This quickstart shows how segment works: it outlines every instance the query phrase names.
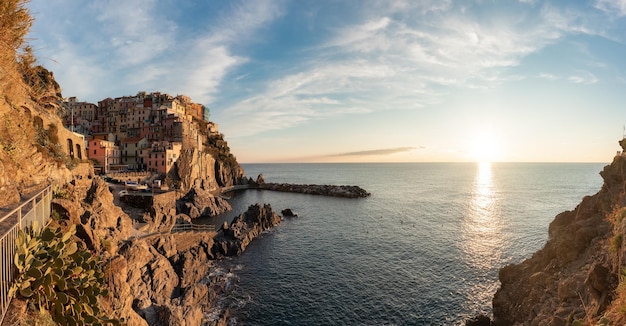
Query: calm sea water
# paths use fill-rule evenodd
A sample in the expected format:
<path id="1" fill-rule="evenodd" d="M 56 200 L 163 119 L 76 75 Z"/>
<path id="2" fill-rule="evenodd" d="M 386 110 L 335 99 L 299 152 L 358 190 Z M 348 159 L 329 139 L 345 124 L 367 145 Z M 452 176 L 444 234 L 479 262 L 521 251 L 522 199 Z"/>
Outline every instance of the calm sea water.
<path id="1" fill-rule="evenodd" d="M 232 307 L 239 325 L 461 325 L 467 317 L 482 313 L 491 314 L 491 299 L 498 287 L 498 269 L 504 265 L 521 261 L 543 246 L 547 238 L 548 225 L 558 212 L 574 209 L 583 196 L 596 193 L 603 184 L 599 172 L 605 164 L 569 164 L 507 163 L 484 164 L 462 163 L 418 163 L 410 164 L 243 164 L 247 175 L 254 178 L 262 172 L 268 182 L 360 185 L 373 194 L 367 199 L 347 199 L 251 190 L 238 193 L 231 200 L 233 212 L 214 218 L 211 222 L 218 224 L 242 212 L 252 203 L 271 203 L 275 211 L 292 208 L 301 217 L 286 220 L 278 227 L 253 242 L 242 256 L 224 262 L 224 268 L 231 270 L 234 277 L 233 290 L 223 303 Z"/>

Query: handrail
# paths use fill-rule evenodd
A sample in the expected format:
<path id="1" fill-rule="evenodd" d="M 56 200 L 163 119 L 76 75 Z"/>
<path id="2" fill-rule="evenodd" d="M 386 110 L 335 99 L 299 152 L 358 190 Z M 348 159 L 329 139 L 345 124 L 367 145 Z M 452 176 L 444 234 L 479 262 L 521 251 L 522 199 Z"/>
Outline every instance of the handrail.
<path id="1" fill-rule="evenodd" d="M 186 232 L 190 231 L 197 232 L 208 232 L 215 231 L 215 225 L 209 224 L 195 224 L 192 223 L 188 224 L 177 224 L 173 226 L 170 232 L 172 233 L 179 232 Z"/>
<path id="2" fill-rule="evenodd" d="M 13 225 L 0 237 L 0 324 L 4 318 L 8 309 L 12 298 L 8 294 L 16 274 L 16 270 L 13 262 L 16 249 L 15 244 L 19 230 L 22 230 L 28 227 L 32 227 L 34 222 L 37 221 L 38 229 L 44 228 L 50 217 L 52 196 L 51 185 L 47 187 L 19 206 L 0 218 L 0 222 L 8 222 L 10 217 L 16 215 L 17 219 Z M 31 205 L 27 212 L 27 205 Z"/>
<path id="3" fill-rule="evenodd" d="M 50 190 L 51 186 L 48 186 L 39 192 L 30 199 L 14 209 L 1 218 L 0 219 L 0 223 L 1 223 L 12 215 L 21 210 L 22 208 L 41 195 L 45 192 Z"/>

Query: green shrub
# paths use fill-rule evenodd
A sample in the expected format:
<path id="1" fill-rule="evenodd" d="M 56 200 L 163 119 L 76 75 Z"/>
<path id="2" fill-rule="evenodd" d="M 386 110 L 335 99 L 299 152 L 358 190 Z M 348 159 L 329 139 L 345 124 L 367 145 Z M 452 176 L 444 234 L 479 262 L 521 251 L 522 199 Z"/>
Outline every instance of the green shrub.
<path id="1" fill-rule="evenodd" d="M 57 198 L 64 199 L 68 199 L 69 197 L 69 195 L 67 191 L 62 189 L 53 189 L 52 193 L 52 197 L 56 199 Z"/>
<path id="2" fill-rule="evenodd" d="M 119 321 L 102 316 L 97 303 L 97 296 L 107 295 L 107 290 L 102 287 L 103 277 L 98 256 L 94 256 L 71 238 L 77 232 L 73 224 L 68 232 L 63 233 L 60 228 L 52 229 L 47 227 L 39 232 L 25 232 L 20 230 L 16 243 L 16 253 L 13 261 L 19 273 L 9 293 L 10 297 L 19 295 L 41 311 L 48 311 L 56 323 L 64 325 L 96 325 L 107 323 L 119 325 Z"/>

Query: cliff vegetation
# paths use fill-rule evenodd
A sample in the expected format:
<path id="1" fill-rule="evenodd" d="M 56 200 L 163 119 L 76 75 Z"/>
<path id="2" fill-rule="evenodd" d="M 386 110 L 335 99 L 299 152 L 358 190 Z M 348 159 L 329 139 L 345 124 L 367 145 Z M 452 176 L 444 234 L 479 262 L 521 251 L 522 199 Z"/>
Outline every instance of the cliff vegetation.
<path id="1" fill-rule="evenodd" d="M 564 212 L 556 216 L 549 226 L 549 239 L 543 248 L 521 263 L 507 266 L 501 269 L 499 275 L 501 286 L 493 300 L 494 325 L 626 325 L 626 246 L 624 242 L 626 230 L 626 157 L 622 154 L 616 156 L 611 164 L 605 167 L 601 173 L 604 183 L 600 191 L 592 196 L 586 196 L 574 210 Z"/>

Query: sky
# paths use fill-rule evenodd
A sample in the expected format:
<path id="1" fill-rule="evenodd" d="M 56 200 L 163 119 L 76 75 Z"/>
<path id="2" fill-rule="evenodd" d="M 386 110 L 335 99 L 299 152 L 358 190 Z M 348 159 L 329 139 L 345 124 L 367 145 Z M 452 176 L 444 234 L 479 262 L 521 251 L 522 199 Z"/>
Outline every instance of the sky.
<path id="1" fill-rule="evenodd" d="M 507 1 L 485 0 L 294 0 L 214 1 L 142 0 L 33 0 L 27 5 L 36 20 L 28 37 L 41 64 L 52 70 L 65 96 L 94 103 L 106 98 L 154 91 L 191 96 L 193 101 L 206 105 L 239 162 L 446 162 L 469 161 L 553 162 L 610 162 L 619 148 L 617 141 L 623 137 L 626 115 L 626 0 L 552 1 L 530 0 Z"/>

